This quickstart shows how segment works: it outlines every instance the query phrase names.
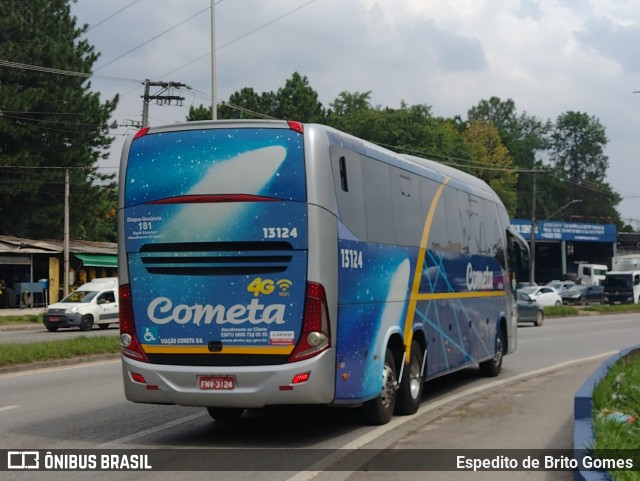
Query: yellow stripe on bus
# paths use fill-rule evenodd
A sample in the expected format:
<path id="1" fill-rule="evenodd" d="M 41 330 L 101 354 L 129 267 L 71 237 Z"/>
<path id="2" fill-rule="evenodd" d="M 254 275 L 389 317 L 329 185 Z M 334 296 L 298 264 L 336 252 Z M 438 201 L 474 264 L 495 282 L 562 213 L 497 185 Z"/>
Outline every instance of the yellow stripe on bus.
<path id="1" fill-rule="evenodd" d="M 432 300 L 458 299 L 469 298 L 501 297 L 506 295 L 506 291 L 471 291 L 467 292 L 439 293 L 428 293 L 418 294 L 414 297 L 417 301 Z"/>
<path id="2" fill-rule="evenodd" d="M 294 346 L 266 346 L 258 347 L 228 346 L 223 347 L 222 351 L 216 352 L 210 351 L 207 346 L 167 346 L 143 344 L 142 346 L 145 352 L 151 354 L 240 354 L 251 354 L 274 355 L 289 355 L 293 350 Z"/>
<path id="3" fill-rule="evenodd" d="M 410 349 L 413 332 L 413 325 L 418 295 L 422 277 L 422 269 L 426 253 L 429 236 L 438 203 L 446 185 L 447 185 L 451 178 L 447 177 L 439 187 L 435 193 L 430 206 L 424 226 L 417 259 L 409 304 L 405 323 L 404 334 L 406 355 L 404 360 L 407 365 L 410 361 Z"/>

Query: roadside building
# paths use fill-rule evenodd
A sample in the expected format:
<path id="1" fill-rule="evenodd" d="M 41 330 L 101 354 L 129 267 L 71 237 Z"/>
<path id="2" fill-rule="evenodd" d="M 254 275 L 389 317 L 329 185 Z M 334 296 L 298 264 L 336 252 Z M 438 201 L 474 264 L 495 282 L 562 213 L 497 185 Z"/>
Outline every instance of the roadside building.
<path id="1" fill-rule="evenodd" d="M 56 302 L 61 298 L 64 284 L 64 246 L 62 241 L 54 240 L 34 240 L 8 236 L 0 236 L 0 287 L 1 292 L 0 299 L 0 308 L 8 308 L 45 305 Z M 117 276 L 117 243 L 73 240 L 69 244 L 69 286 L 77 286 L 97 277 Z"/>
<path id="2" fill-rule="evenodd" d="M 603 264 L 611 268 L 611 258 L 616 255 L 617 237 L 617 227 L 613 224 L 579 223 L 547 220 L 536 222 L 535 249 L 535 279 L 538 284 L 543 284 L 551 280 L 574 279 L 578 269 L 578 265 L 582 263 Z M 531 244 L 531 220 L 511 219 L 511 226 L 518 232 Z"/>

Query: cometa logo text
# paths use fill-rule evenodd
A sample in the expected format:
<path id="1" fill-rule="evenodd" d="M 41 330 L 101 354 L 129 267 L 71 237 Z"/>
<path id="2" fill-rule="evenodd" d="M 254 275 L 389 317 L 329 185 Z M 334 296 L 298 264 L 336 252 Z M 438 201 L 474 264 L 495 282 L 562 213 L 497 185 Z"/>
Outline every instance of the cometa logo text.
<path id="1" fill-rule="evenodd" d="M 198 304 L 190 306 L 183 304 L 174 305 L 168 297 L 159 297 L 152 300 L 147 309 L 148 318 L 156 324 L 161 325 L 173 322 L 180 324 L 187 324 L 192 323 L 196 325 L 213 323 L 220 324 L 238 324 L 249 323 L 254 325 L 261 324 L 284 324 L 285 304 L 277 304 L 265 305 L 259 303 L 258 299 L 252 299 L 249 305 L 237 304 L 227 307 L 220 304 L 214 306 Z"/>

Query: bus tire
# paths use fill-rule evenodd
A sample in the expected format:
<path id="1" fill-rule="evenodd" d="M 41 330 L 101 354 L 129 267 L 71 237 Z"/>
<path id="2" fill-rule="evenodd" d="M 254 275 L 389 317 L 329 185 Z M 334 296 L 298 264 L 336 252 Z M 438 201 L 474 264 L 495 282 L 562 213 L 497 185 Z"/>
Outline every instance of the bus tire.
<path id="1" fill-rule="evenodd" d="M 382 425 L 388 423 L 392 417 L 394 412 L 397 398 L 396 394 L 397 392 L 396 367 L 392 351 L 387 347 L 385 355 L 382 377 L 381 393 L 375 398 L 364 403 L 361 409 L 365 422 L 372 425 Z"/>
<path id="2" fill-rule="evenodd" d="M 244 408 L 234 408 L 212 407 L 207 407 L 207 410 L 211 418 L 218 422 L 224 423 L 225 422 L 232 422 L 236 421 L 241 417 L 244 412 Z"/>
<path id="3" fill-rule="evenodd" d="M 505 351 L 506 341 L 505 329 L 501 326 L 496 339 L 496 348 L 494 357 L 492 359 L 482 362 L 479 366 L 481 374 L 486 377 L 494 377 L 498 376 L 501 370 L 504 355 Z"/>
<path id="4" fill-rule="evenodd" d="M 423 355 L 422 348 L 414 339 L 411 344 L 411 351 L 409 364 L 405 366 L 397 395 L 397 399 L 395 413 L 401 415 L 407 415 L 414 414 L 418 409 L 422 400 L 424 384 L 424 380 L 422 376 Z"/>

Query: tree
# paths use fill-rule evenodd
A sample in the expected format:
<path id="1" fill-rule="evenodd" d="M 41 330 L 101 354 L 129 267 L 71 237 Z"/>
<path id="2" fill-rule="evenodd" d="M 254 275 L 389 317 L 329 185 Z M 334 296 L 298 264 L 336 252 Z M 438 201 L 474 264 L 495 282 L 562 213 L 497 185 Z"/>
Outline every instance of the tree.
<path id="1" fill-rule="evenodd" d="M 0 233 L 24 237 L 39 238 L 61 238 L 63 234 L 64 186 L 64 169 L 70 170 L 71 237 L 80 237 L 83 232 L 98 236 L 102 231 L 107 238 L 94 238 L 90 240 L 115 240 L 115 220 L 105 219 L 110 229 L 96 229 L 96 220 L 115 207 L 115 202 L 108 206 L 103 205 L 106 198 L 116 202 L 110 195 L 103 195 L 103 189 L 110 192 L 114 190 L 113 175 L 102 175 L 97 172 L 97 160 L 107 157 L 107 149 L 113 139 L 109 135 L 109 117 L 115 108 L 118 98 L 102 103 L 98 94 L 91 91 L 91 84 L 84 76 L 62 75 L 4 66 L 0 70 L 0 170 L 3 180 L 0 184 Z M 78 26 L 70 11 L 69 0 L 4 0 L 0 27 L 0 58 L 21 64 L 34 65 L 89 74 L 98 54 L 82 36 L 88 26 Z"/>
<path id="2" fill-rule="evenodd" d="M 494 96 L 487 100 L 482 100 L 468 111 L 468 121 L 490 121 L 495 125 L 504 145 L 508 150 L 517 168 L 524 171 L 518 177 L 516 188 L 518 195 L 517 205 L 514 216 L 522 218 L 530 218 L 532 205 L 533 175 L 529 171 L 542 168 L 542 161 L 548 148 L 548 138 L 551 124 L 529 115 L 525 112 L 518 114 L 513 99 L 504 100 Z M 546 188 L 548 184 L 538 185 L 537 197 L 545 204 L 554 196 L 554 192 Z"/>
<path id="3" fill-rule="evenodd" d="M 317 92 L 311 87 L 306 76 L 301 76 L 298 72 L 294 72 L 291 78 L 287 80 L 284 87 L 279 89 L 275 97 L 276 102 L 275 107 L 275 117 L 288 120 L 296 120 L 302 122 L 322 122 L 325 116 L 323 107 L 319 101 Z"/>
<path id="4" fill-rule="evenodd" d="M 514 215 L 516 209 L 517 197 L 515 189 L 518 177 L 511 158 L 507 149 L 503 144 L 497 129 L 491 122 L 481 121 L 471 121 L 463 136 L 471 146 L 472 154 L 472 168 L 468 171 L 488 183 L 502 200 L 510 216 Z"/>
<path id="5" fill-rule="evenodd" d="M 290 120 L 297 120 L 303 122 L 323 122 L 325 114 L 322 105 L 318 100 L 318 93 L 310 87 L 308 79 L 295 72 L 290 79 L 285 82 L 285 86 L 279 89 L 276 93 L 270 92 L 257 93 L 253 88 L 245 87 L 233 93 L 226 102 L 222 102 L 218 107 L 218 119 L 244 119 L 267 118 Z M 196 108 L 191 107 L 186 121 L 211 119 L 211 108 L 200 106 Z"/>
<path id="6" fill-rule="evenodd" d="M 576 210 L 581 213 L 584 220 L 591 222 L 614 222 L 621 225 L 620 218 L 614 207 L 622 200 L 605 181 L 609 162 L 604 150 L 608 141 L 605 129 L 596 117 L 582 112 L 569 111 L 560 115 L 556 121 L 551 138 L 551 149 L 550 156 L 556 175 L 565 182 L 566 199 L 578 199 L 582 202 L 576 206 Z"/>
<path id="7" fill-rule="evenodd" d="M 600 183 L 604 181 L 608 167 L 608 158 L 604 153 L 604 149 L 608 141 L 604 128 L 596 117 L 580 112 L 569 111 L 559 116 L 552 133 L 551 157 L 557 171 L 563 178 L 568 178 L 580 182 L 589 182 Z"/>

